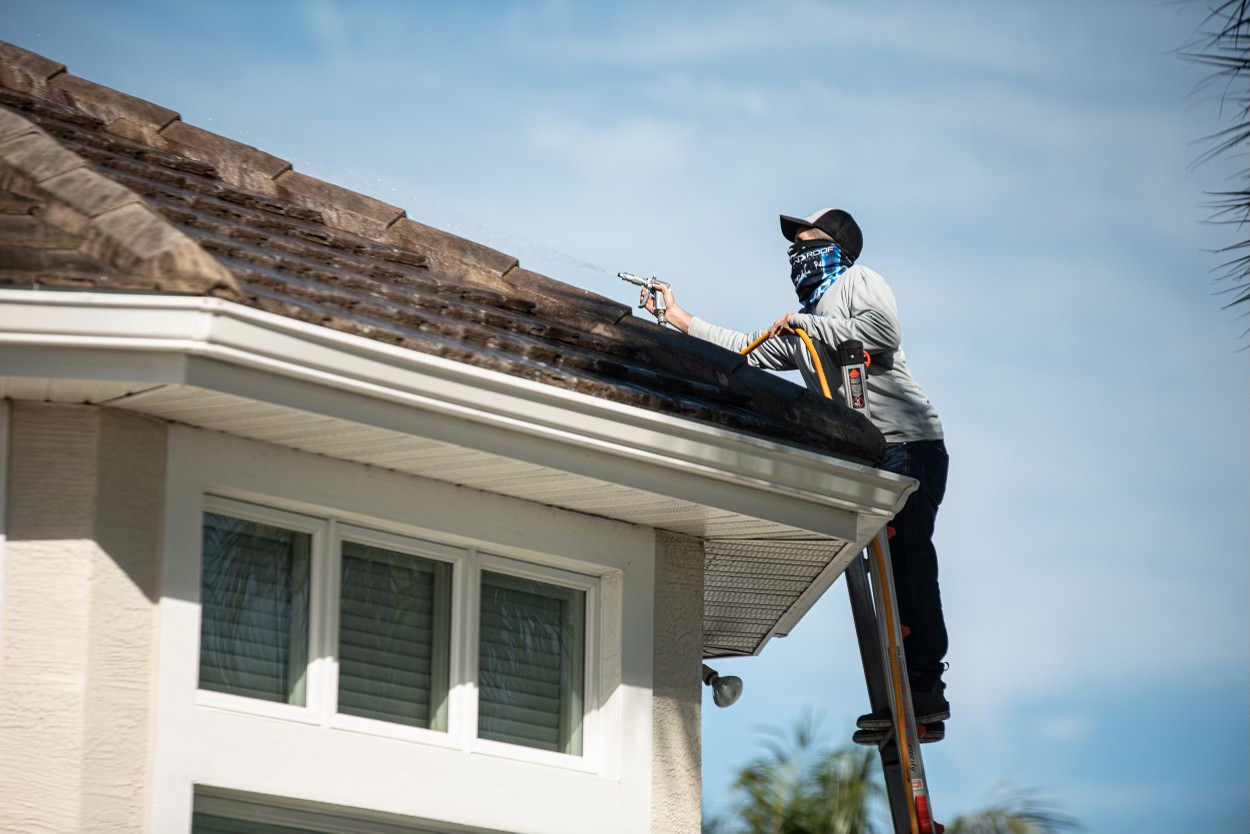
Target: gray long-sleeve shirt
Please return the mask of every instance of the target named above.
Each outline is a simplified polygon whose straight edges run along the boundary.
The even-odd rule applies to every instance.
[[[894,351],[892,370],[871,369],[867,381],[871,419],[890,443],[943,439],[943,432],[938,414],[908,370],[902,347],[896,300],[890,287],[878,273],[857,264],[841,274],[818,303],[813,313],[793,315],[792,323],[806,331],[814,343],[834,396],[840,396],[841,377],[834,346],[848,339],[859,339],[871,353]],[[767,340],[748,357],[753,365],[774,370],[799,370],[810,390],[821,393],[819,381],[807,350],[798,336],[788,334]],[[689,334],[739,352],[766,331],[748,334],[713,325],[695,316],[690,325]]]

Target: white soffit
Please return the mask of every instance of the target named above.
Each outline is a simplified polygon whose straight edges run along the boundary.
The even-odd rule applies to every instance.
[[[172,421],[241,436],[307,452],[343,459],[571,510],[664,529],[701,538],[770,538],[801,535],[789,526],[482,451],[379,428],[351,423],[217,392],[183,386],[164,386],[112,401],[109,405]]]

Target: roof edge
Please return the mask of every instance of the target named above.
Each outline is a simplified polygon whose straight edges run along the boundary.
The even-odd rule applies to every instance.
[[[622,404],[312,325],[216,298],[193,296],[111,294],[65,291],[0,290],[0,343],[8,347],[32,346],[150,351],[214,357],[224,362],[350,390],[370,398],[411,404],[541,437],[648,466],[660,480],[680,474],[715,481],[755,495],[757,502],[798,528],[824,534],[839,510],[889,520],[914,489],[916,481],[848,460],[702,422]],[[857,540],[861,533],[838,528],[838,537]]]

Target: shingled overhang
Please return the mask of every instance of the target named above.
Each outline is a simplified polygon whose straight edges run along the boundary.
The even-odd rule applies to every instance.
[[[412,221],[397,207],[296,172],[281,159],[183,122],[173,111],[72,75],[60,64],[12,45],[0,46],[0,396],[90,402],[699,537],[706,543],[705,650],[707,656],[754,653],[793,625],[905,498],[913,483],[875,470],[885,448],[881,433],[848,408],[746,364],[744,358],[633,316],[628,306],[523,269],[512,256]]]

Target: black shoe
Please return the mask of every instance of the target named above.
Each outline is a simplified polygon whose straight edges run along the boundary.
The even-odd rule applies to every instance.
[[[853,743],[869,746],[880,746],[891,736],[891,730],[887,728],[882,730],[857,730],[852,737]],[[945,734],[944,721],[936,721],[930,724],[920,725],[924,728],[920,735],[919,740],[921,744],[933,743],[944,740]]]
[[[944,696],[945,684],[938,680],[925,689],[913,688],[911,694],[913,711],[917,723],[926,725],[936,722],[940,722],[950,718],[950,706]],[[860,729],[871,730],[889,730],[893,723],[893,717],[888,707],[859,717],[856,723]]]

